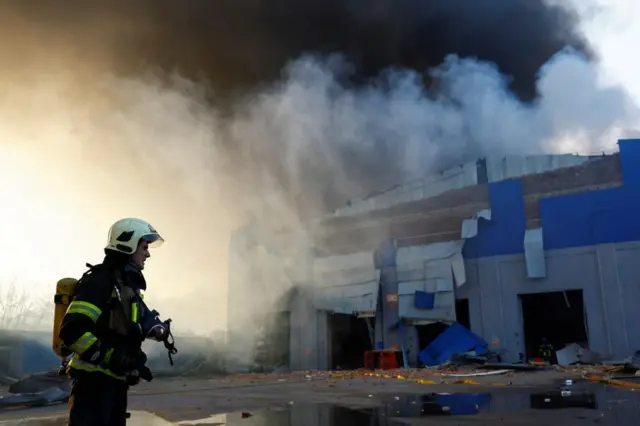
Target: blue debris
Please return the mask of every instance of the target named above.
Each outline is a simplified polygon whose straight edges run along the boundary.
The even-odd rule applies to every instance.
[[[435,403],[442,407],[448,407],[448,414],[453,415],[473,415],[479,413],[479,408],[489,404],[491,400],[491,395],[487,393],[478,393],[474,394],[438,394],[434,395],[433,399]]]
[[[454,354],[474,351],[478,354],[488,353],[488,345],[486,341],[470,331],[460,324],[454,323],[437,337],[424,349],[419,354],[420,361],[425,365],[430,366],[439,365],[449,361]]]

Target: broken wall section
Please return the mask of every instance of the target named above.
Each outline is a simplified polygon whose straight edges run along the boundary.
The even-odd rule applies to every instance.
[[[439,321],[454,322],[456,318],[455,307],[455,286],[463,285],[466,281],[466,277],[462,252],[463,241],[453,241],[451,242],[399,248],[397,256],[398,298],[400,318],[406,322],[417,324]]]

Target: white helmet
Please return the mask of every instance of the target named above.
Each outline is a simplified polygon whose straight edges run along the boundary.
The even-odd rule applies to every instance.
[[[112,250],[127,254],[133,254],[137,249],[140,240],[144,240],[150,243],[150,247],[159,247],[164,241],[153,226],[144,220],[133,218],[125,218],[114,223],[109,230],[107,247],[106,245],[105,249]]]

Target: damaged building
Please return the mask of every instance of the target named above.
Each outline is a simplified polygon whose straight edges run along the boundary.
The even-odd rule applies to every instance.
[[[640,310],[636,309],[640,288],[636,267],[640,262],[640,140],[620,140],[616,154],[596,156],[560,155],[487,158],[466,164],[434,176],[361,199],[357,199],[296,232],[272,233],[253,223],[235,232],[230,245],[229,284],[229,345],[235,369],[252,368],[258,347],[274,347],[271,365],[288,365],[292,369],[362,368],[364,351],[376,348],[403,348],[409,366],[421,365],[420,352],[450,324],[456,322],[472,330],[508,363],[532,357],[543,338],[558,349],[574,342],[605,357],[627,356],[640,349]]]

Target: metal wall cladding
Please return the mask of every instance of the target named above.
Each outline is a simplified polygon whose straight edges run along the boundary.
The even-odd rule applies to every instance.
[[[540,173],[581,164],[588,161],[593,157],[576,155],[534,155],[530,156],[514,156],[492,157],[481,160],[470,162],[429,177],[400,185],[377,194],[373,194],[363,198],[352,199],[348,204],[337,209],[329,216],[351,216],[361,214],[375,210],[380,210],[406,203],[436,196],[453,189],[476,185],[485,181],[496,182],[526,175]],[[482,173],[478,169],[479,162],[484,163]]]
[[[314,263],[314,304],[318,309],[340,313],[351,314],[357,312],[376,310],[380,274],[374,265],[374,257],[372,252],[360,252],[351,254],[321,258],[316,259]]]
[[[413,322],[456,321],[455,302],[455,281],[464,283],[464,266],[461,253],[462,242],[455,241],[444,243],[437,243],[428,245],[399,248],[397,259],[397,272],[399,303],[399,316],[405,320]],[[430,309],[419,308],[414,305],[416,291],[434,294],[434,306]],[[458,272],[454,280],[454,270]]]
[[[486,159],[487,176],[489,182],[496,182],[513,178],[521,177],[525,175],[541,173],[562,168],[569,167],[581,164],[591,160],[590,156],[570,155],[535,155],[533,156],[516,156],[490,157]]]
[[[443,193],[449,190],[478,184],[477,173],[477,165],[475,161],[464,164],[456,168],[447,170],[438,175],[430,176],[424,179],[413,181],[390,189],[381,193],[369,196],[365,198],[351,200],[348,205],[337,209],[331,216],[348,216],[361,214],[371,211],[384,209],[405,203],[435,196]]]

